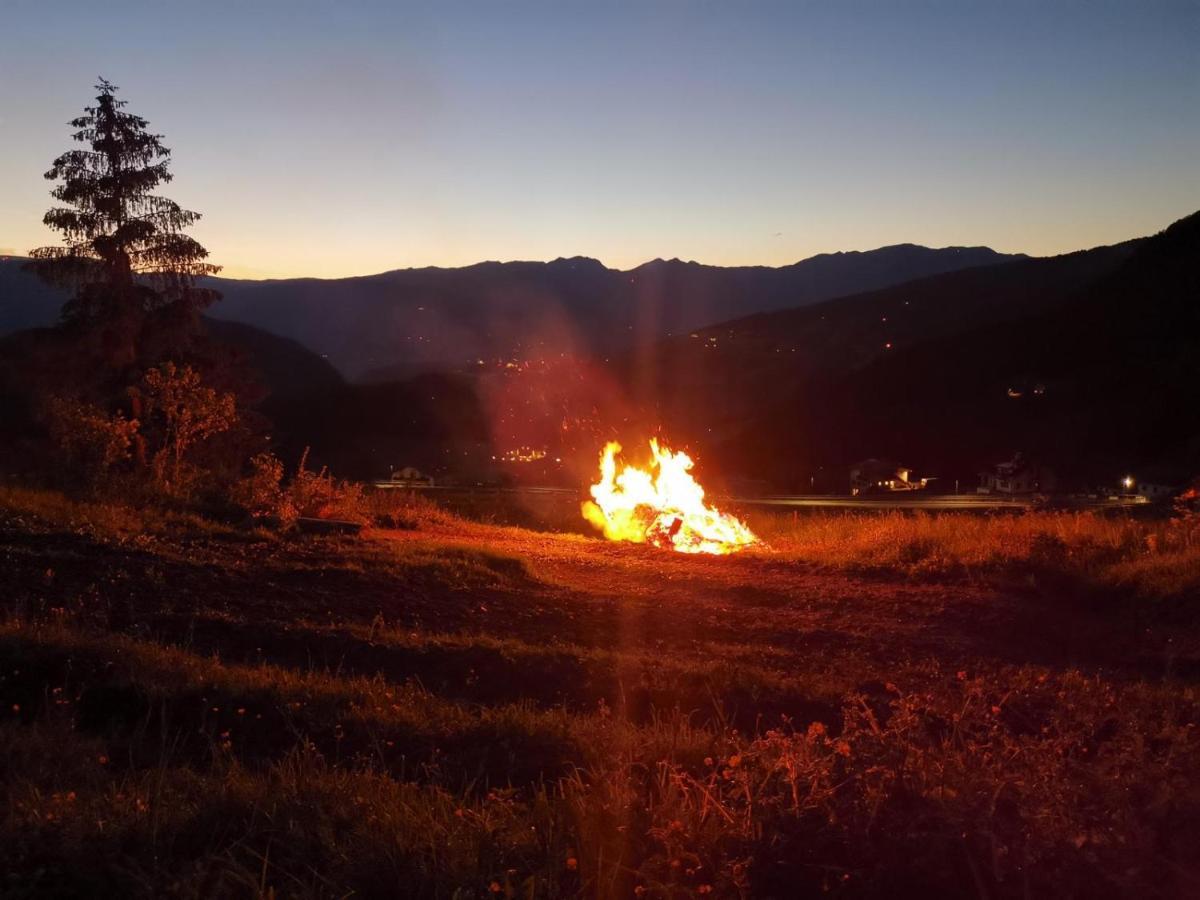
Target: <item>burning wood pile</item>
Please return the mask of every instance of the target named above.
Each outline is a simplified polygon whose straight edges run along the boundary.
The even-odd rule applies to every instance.
[[[582,503],[582,515],[610,540],[646,543],[684,553],[729,554],[761,543],[751,530],[740,520],[705,503],[705,492],[690,474],[694,461],[684,452],[674,452],[651,438],[649,444],[653,459],[645,470],[616,460],[622,448],[618,442],[609,442],[604,448],[600,461],[600,481],[590,487],[592,500]]]

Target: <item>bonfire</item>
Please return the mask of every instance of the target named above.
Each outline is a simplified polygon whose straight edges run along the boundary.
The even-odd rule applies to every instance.
[[[705,492],[691,474],[693,460],[685,452],[674,452],[651,438],[649,444],[653,458],[646,469],[618,462],[621,445],[613,441],[606,445],[600,458],[600,481],[590,487],[592,500],[582,503],[582,516],[611,540],[650,544],[684,553],[728,554],[759,543],[752,531],[740,520],[705,503]]]

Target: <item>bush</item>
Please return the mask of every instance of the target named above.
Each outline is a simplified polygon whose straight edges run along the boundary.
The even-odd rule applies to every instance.
[[[418,491],[403,489],[376,489],[367,493],[365,499],[372,521],[380,527],[404,530],[413,530],[432,525],[458,521],[456,517]]]
[[[234,485],[229,499],[257,520],[273,519],[286,526],[300,517],[343,520],[363,524],[371,523],[373,515],[362,484],[335,479],[325,466],[315,472],[307,468],[308,449],[306,449],[290,482],[285,486],[283,482],[285,467],[270,451],[259,454],[250,461],[251,473]]]
[[[111,414],[96,406],[72,399],[54,397],[47,402],[44,412],[50,436],[59,454],[63,471],[78,473],[89,487],[95,488],[106,482],[118,467],[131,459],[133,446],[139,430],[139,420],[126,418],[121,411]]]
[[[338,519],[365,524],[370,520],[362,484],[335,479],[325,466],[314,472],[307,468],[308,449],[302,455],[295,474],[287,490],[288,498],[300,516],[313,518]]]
[[[192,455],[209,437],[228,431],[238,422],[234,394],[220,393],[204,385],[195,369],[167,362],[146,372],[137,386],[129,388],[111,408],[72,398],[52,397],[43,404],[42,415],[56,454],[59,474],[93,491],[108,487],[115,476],[123,473],[122,489],[151,487],[151,493],[177,499],[190,497],[202,476],[213,476],[213,470],[196,465]],[[130,414],[119,406],[128,401]]]
[[[170,496],[185,496],[191,492],[197,473],[184,458],[193,446],[212,436],[229,430],[238,421],[234,394],[222,393],[204,385],[198,372],[190,366],[180,367],[169,361],[147,371],[139,385],[128,391],[134,410],[146,423],[145,436],[153,446],[150,464],[156,486]]]
[[[289,496],[282,486],[285,466],[269,451],[257,455],[250,460],[251,473],[234,484],[230,494],[232,502],[243,509],[256,520],[276,519],[285,525],[295,520],[297,514]]]

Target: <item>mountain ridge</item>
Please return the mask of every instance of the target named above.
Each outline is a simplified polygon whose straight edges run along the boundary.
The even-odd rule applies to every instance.
[[[424,267],[339,279],[212,279],[207,282],[225,295],[209,312],[213,318],[241,322],[298,341],[328,359],[346,376],[360,378],[380,369],[410,375],[424,370],[468,367],[479,360],[528,359],[564,348],[604,355],[738,315],[802,305],[946,271],[1028,258],[977,247],[929,248],[914,244],[901,244],[870,250],[822,254],[780,267],[722,267],[676,260],[652,260],[630,270],[610,269],[591,257],[566,257],[547,262],[482,262],[459,268]],[[33,296],[34,307],[0,314],[3,331],[50,324],[53,294],[22,281],[13,271],[21,261],[11,258],[0,265],[0,296],[18,306]]]

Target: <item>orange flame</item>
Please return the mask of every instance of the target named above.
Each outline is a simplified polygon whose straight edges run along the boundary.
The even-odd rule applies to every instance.
[[[616,457],[622,446],[616,442],[607,442],[600,460],[600,481],[589,489],[593,500],[582,503],[582,516],[611,540],[647,543],[685,553],[728,554],[760,542],[749,528],[738,519],[706,504],[703,489],[690,474],[694,461],[684,452],[673,452],[652,438],[649,443],[654,458],[648,470],[621,463],[619,469]]]

